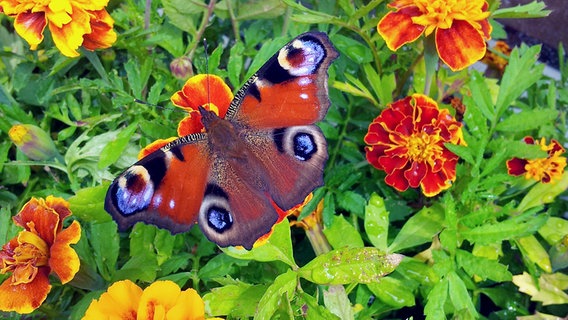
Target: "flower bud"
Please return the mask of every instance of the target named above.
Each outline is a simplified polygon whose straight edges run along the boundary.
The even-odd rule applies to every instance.
[[[186,56],[182,56],[173,60],[170,64],[170,70],[174,76],[175,77],[179,79],[184,80],[189,78],[194,75],[193,74],[192,64],[191,60],[187,57]]]
[[[28,124],[16,124],[10,128],[8,133],[11,140],[26,156],[33,160],[48,160],[58,155],[58,152],[53,141],[47,133],[37,126]]]

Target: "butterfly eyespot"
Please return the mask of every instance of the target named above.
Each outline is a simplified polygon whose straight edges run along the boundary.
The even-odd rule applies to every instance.
[[[207,222],[209,226],[219,233],[222,233],[232,228],[233,223],[233,218],[230,212],[229,212],[224,208],[216,206],[213,206],[208,208],[207,215]]]
[[[298,159],[302,161],[306,161],[310,159],[317,151],[317,146],[312,135],[303,132],[299,132],[294,136],[293,141],[294,156]]]
[[[144,209],[148,207],[154,193],[154,185],[147,170],[142,166],[133,166],[120,177],[118,181],[115,199],[117,208],[119,209],[122,214],[128,215]]]

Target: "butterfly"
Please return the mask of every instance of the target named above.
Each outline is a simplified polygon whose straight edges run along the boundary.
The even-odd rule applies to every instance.
[[[322,132],[314,123],[324,118],[330,105],[327,85],[329,65],[339,55],[324,32],[307,32],[293,39],[268,60],[237,92],[224,118],[199,106],[204,132],[183,136],[143,158],[120,174],[109,187],[105,200],[105,208],[118,224],[120,230],[124,230],[140,221],[178,233],[187,231],[197,222],[206,237],[222,247],[237,246],[251,249],[256,240],[269,232],[278,219],[278,213],[274,205],[285,211],[302,202],[306,196],[316,188],[323,185],[323,170],[328,157],[326,140]]]

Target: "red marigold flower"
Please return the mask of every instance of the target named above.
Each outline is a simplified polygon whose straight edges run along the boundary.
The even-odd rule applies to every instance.
[[[387,173],[385,182],[399,191],[406,191],[409,187],[416,188],[420,186],[425,195],[431,197],[450,187],[455,180],[458,157],[445,147],[444,143],[460,144],[465,145],[461,128],[461,123],[455,120],[446,109],[440,110],[436,102],[427,96],[420,94],[413,95],[392,103],[371,123],[363,141],[368,145],[365,149],[368,162],[378,169],[383,170]]]
[[[117,36],[113,29],[114,21],[105,10],[108,0],[83,1],[74,0],[64,1],[4,0],[0,0],[0,6],[5,14],[15,18],[14,27],[17,33],[28,42],[33,51],[43,40],[43,32],[46,26],[49,28],[54,42],[63,55],[70,57],[80,56],[77,50],[81,45],[90,50],[110,47],[116,40]]]
[[[80,264],[78,254],[69,246],[78,242],[81,235],[81,227],[77,221],[73,221],[69,227],[64,230],[62,224],[64,219],[72,214],[65,199],[48,196],[45,200],[33,198],[25,204],[21,210],[13,219],[16,225],[25,228],[17,236],[4,245],[0,251],[0,273],[13,273],[0,286],[0,311],[15,311],[19,313],[30,313],[41,305],[46,298],[51,288],[48,275],[52,272],[58,276],[62,284],[71,281],[79,269]]]
[[[380,35],[384,38],[389,49],[395,51],[405,44],[416,41],[423,33],[426,37],[434,32],[437,51],[442,61],[450,67],[453,71],[462,70],[482,58],[486,51],[486,42],[490,37],[492,28],[487,19],[490,14],[487,10],[489,6],[485,0],[395,0],[388,6],[397,10],[388,13],[379,21],[377,28]]]
[[[530,159],[526,159],[514,158],[507,161],[507,168],[510,175],[518,176],[524,174],[526,179],[532,179],[545,183],[549,183],[556,179],[558,179],[562,176],[567,163],[566,157],[560,156],[566,151],[558,142],[552,138],[550,144],[546,145],[546,140],[544,137],[539,141],[535,141],[533,137],[528,136],[523,139],[525,143],[540,146],[541,150],[548,152],[548,158]]]
[[[105,293],[104,292],[98,300],[93,300],[84,315],[83,320],[96,319],[205,319],[205,307],[202,299],[195,290],[190,288],[182,291],[178,285],[171,281],[156,281],[143,290],[130,280],[123,280],[112,284]]]

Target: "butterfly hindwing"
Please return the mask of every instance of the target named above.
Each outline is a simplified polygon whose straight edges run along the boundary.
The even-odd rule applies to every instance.
[[[110,186],[105,201],[105,210],[111,214],[122,231],[140,221],[168,229],[173,233],[188,231],[196,221],[205,190],[206,183],[211,165],[209,159],[210,155],[205,134],[195,134],[180,138],[142,159],[122,173]]]

